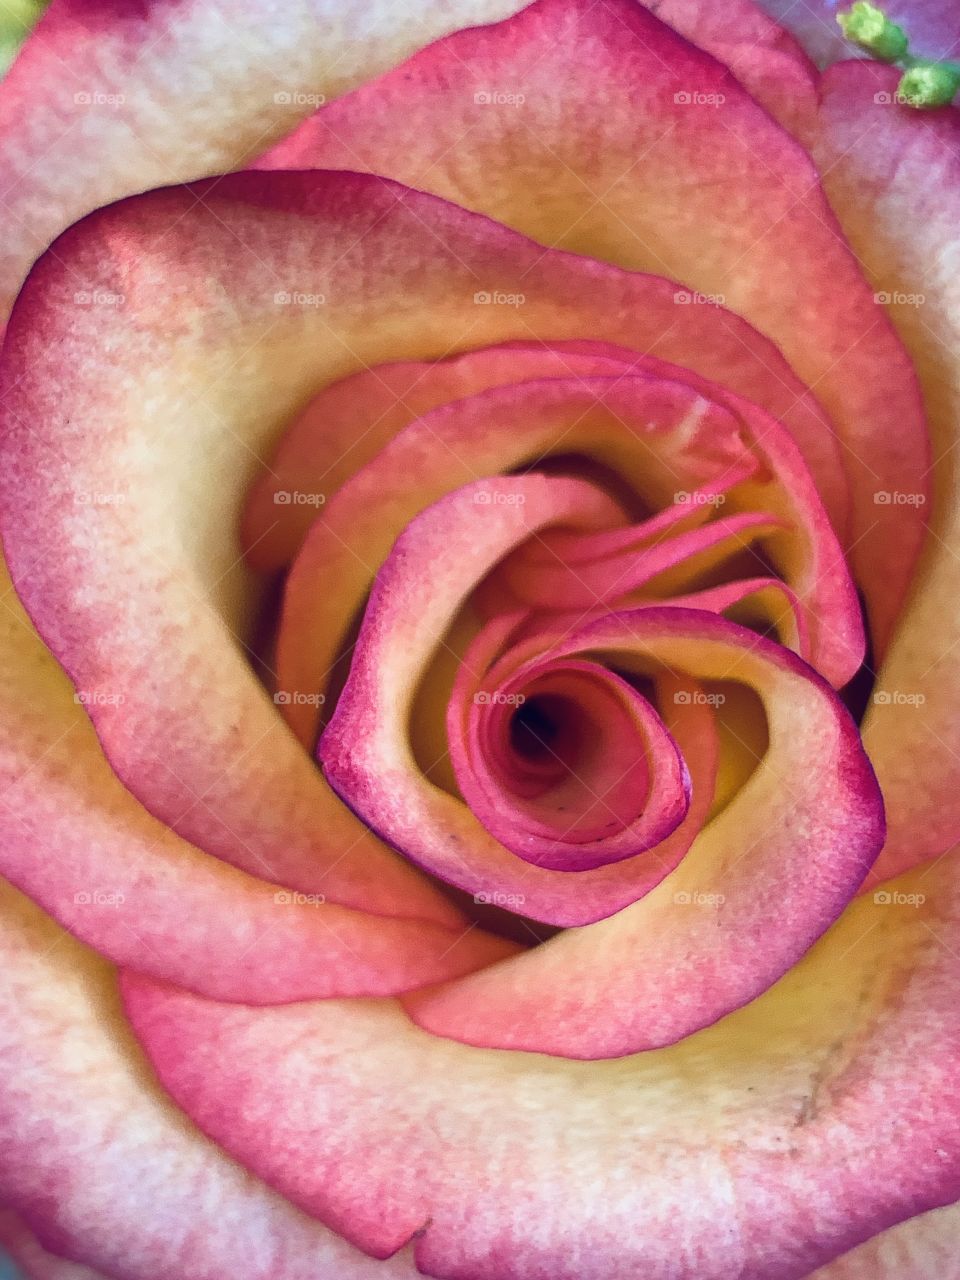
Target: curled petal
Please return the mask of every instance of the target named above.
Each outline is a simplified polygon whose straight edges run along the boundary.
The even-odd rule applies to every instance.
[[[285,718],[306,746],[313,744],[324,706],[318,702],[344,644],[344,620],[357,616],[376,570],[407,521],[442,494],[478,476],[526,467],[552,454],[583,454],[624,477],[655,508],[672,504],[673,515],[656,517],[635,531],[618,528],[579,539],[558,530],[521,550],[516,571],[508,564],[496,573],[517,608],[526,603],[589,608],[612,599],[651,577],[649,595],[689,592],[712,562],[749,547],[752,539],[771,535],[771,556],[781,562],[804,606],[814,662],[838,686],[851,677],[862,659],[863,635],[857,601],[841,552],[794,446],[778,426],[754,407],[746,422],[688,385],[626,374],[618,378],[553,378],[491,389],[427,412],[398,434],[322,508],[287,580],[276,662]],[[683,501],[711,487],[721,493],[734,486],[730,504],[776,511],[776,517],[736,513],[662,541],[681,526],[702,524],[713,505]],[[649,553],[644,560],[633,553],[645,541]],[[580,556],[597,560],[591,569],[578,561]],[[575,562],[568,572],[563,562],[569,553]],[[755,571],[767,566],[756,556]],[[476,495],[491,502],[495,493]]]
[[[555,452],[580,452],[627,476],[655,506],[667,501],[679,484],[693,485],[705,475],[734,479],[744,474],[744,448],[734,416],[682,385],[629,377],[623,380],[553,379],[500,387],[439,408],[410,424],[340,491],[316,521],[287,581],[276,657],[281,690],[320,690],[334,665],[343,636],[343,623],[360,609],[374,573],[406,523],[431,502],[474,478],[526,467]],[[315,702],[290,700],[282,710],[303,743],[312,744],[321,712]],[[478,509],[510,496],[494,487],[476,491]],[[619,530],[601,536],[605,542],[624,536]],[[557,565],[557,556],[548,551],[549,563]],[[591,591],[590,604],[602,598]],[[473,570],[471,586],[481,577]]]
[[[722,978],[702,984],[702,1002],[671,1003],[642,1030],[632,1024],[629,1034],[661,1043],[725,1008],[768,985],[840,911],[873,861],[882,838],[882,812],[875,783],[863,757],[855,728],[840,704],[808,669],[748,632],[706,614],[654,608],[598,621],[549,647],[550,659],[604,648],[626,662],[631,649],[695,678],[746,680],[775,708],[770,754],[751,784],[705,834],[703,859],[691,859],[708,880],[732,878],[740,886],[730,910],[743,954]],[[580,481],[529,476],[475,483],[436,503],[407,527],[377,578],[354,653],[350,676],[320,744],[320,756],[333,787],[382,835],[448,881],[475,892],[506,894],[524,902],[526,913],[563,924],[595,920],[649,890],[686,850],[681,845],[652,877],[629,860],[619,882],[578,876],[576,891],[536,867],[521,865],[500,844],[487,838],[476,818],[457,799],[424,780],[407,741],[407,722],[420,673],[433,649],[468,596],[474,580],[518,542],[551,523],[616,519],[607,499],[598,508]],[[810,880],[804,882],[804,904],[758,965],[755,889],[765,880],[784,895],[801,857]],[[599,990],[586,1002],[568,987],[565,994],[582,1014],[529,1033],[567,1047],[591,1032]],[[656,949],[651,921],[664,901],[664,886],[633,931],[624,912],[607,927],[626,930],[628,952],[641,934]],[[736,870],[734,848],[758,825],[742,869]],[[476,1019],[470,1035],[526,1035],[525,1027],[490,1032]],[[707,654],[698,656],[693,638],[685,660],[683,636],[701,636]],[[431,591],[425,599],[420,586],[424,564],[430,564]],[[694,951],[711,938],[711,931],[693,928]],[[810,773],[810,760],[836,760],[835,766]],[[477,497],[493,494],[502,501],[477,504]],[[489,674],[508,690],[502,671]],[[625,982],[633,983],[634,969],[624,967]],[[496,990],[502,967],[489,975]]]
[[[585,482],[533,475],[468,485],[436,503],[407,527],[377,578],[354,653],[350,676],[320,742],[319,755],[327,778],[342,797],[371,827],[418,863],[483,900],[499,898],[523,905],[523,913],[558,924],[583,923],[613,912],[661,878],[686,849],[695,832],[681,822],[686,809],[685,787],[676,838],[640,867],[632,860],[603,864],[602,855],[590,861],[572,885],[566,873],[551,869],[560,849],[546,854],[542,845],[530,850],[531,861],[521,860],[481,825],[479,818],[459,800],[424,779],[411,751],[405,726],[424,664],[472,588],[475,576],[504,555],[512,546],[550,524],[602,525],[618,518],[617,506]],[[431,591],[425,598],[422,590],[423,565],[430,565]],[[496,492],[503,502],[478,505],[477,496]],[[568,866],[575,861],[575,849],[566,853]]]
[[[686,595],[672,596],[669,601],[670,606],[715,612],[766,634],[772,635],[813,666],[804,610],[794,593],[778,579],[769,578],[739,580]],[[556,610],[547,615],[549,622],[558,632],[563,633],[604,616],[612,610],[608,605],[590,609]],[[614,603],[615,611],[621,611],[656,602],[638,598],[635,594],[629,593]],[[537,630],[545,625],[544,617],[530,621],[524,629],[528,632]],[[518,627],[518,639],[525,633]]]
[[[645,587],[658,594],[651,582],[682,569],[684,576],[672,578],[671,586],[687,587],[687,577],[697,577],[735,551],[749,548],[753,541],[782,531],[785,525],[762,514],[742,514],[717,519],[706,527],[679,534],[652,547],[639,548],[635,534],[619,553],[570,567],[554,551],[552,565],[541,554],[534,565],[519,564],[505,571],[506,585],[516,597],[533,607],[542,609],[554,604],[563,609],[588,608],[600,599],[610,599]]]
[[[458,732],[464,713],[456,688],[448,712],[449,747],[459,788],[473,813],[508,849],[535,865],[562,870],[583,870],[639,853],[664,840],[684,821],[690,809],[690,777],[679,748],[651,703],[624,679],[596,664],[573,661],[559,663],[537,658],[494,693],[474,693],[461,740]]]

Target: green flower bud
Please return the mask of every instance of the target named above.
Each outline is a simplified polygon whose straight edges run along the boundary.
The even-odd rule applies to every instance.
[[[838,15],[837,20],[847,39],[868,51],[878,60],[886,62],[896,62],[907,54],[909,40],[901,27],[891,22],[881,10],[865,0],[858,0],[848,13]]]
[[[950,105],[960,88],[960,66],[953,63],[918,63],[907,70],[901,78],[897,92],[907,103],[915,107],[930,108]]]

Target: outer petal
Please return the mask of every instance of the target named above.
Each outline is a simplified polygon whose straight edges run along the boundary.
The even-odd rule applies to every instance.
[[[353,1280],[412,1280],[416,1273],[408,1258],[375,1265],[240,1168],[198,1134],[158,1088],[118,1009],[115,976],[110,967],[66,935],[15,891],[0,889],[0,1060],[4,1066],[0,1086],[0,1194],[36,1233],[44,1247],[122,1280],[218,1280],[235,1275],[250,1280],[316,1280],[328,1276]]]
[[[415,1257],[427,1274],[450,1280],[730,1280],[797,1280],[880,1229],[955,1198],[960,1190],[960,1017],[955,996],[958,911],[952,864],[889,886],[903,894],[923,892],[921,906],[881,904],[862,898],[778,986],[739,1012],[672,1047],[616,1061],[584,1064],[539,1056],[472,1049],[417,1032],[391,1003],[327,1003],[265,1011],[213,1004],[133,977],[124,983],[126,1005],[164,1083],[201,1126],[290,1197],[380,1257],[416,1236]]]
[[[437,0],[416,5],[393,0],[288,0],[280,7],[255,0],[146,0],[134,5],[115,0],[54,0],[0,87],[0,197],[5,229],[0,257],[0,326],[33,259],[66,227],[96,207],[140,190],[184,181],[233,168],[283,134],[324,101],[385,70],[431,40],[465,24],[494,21],[517,11],[518,0]]]
[[[266,1002],[332,994],[392,994],[433,979],[435,971],[463,971],[502,955],[502,945],[463,924],[452,928],[422,921],[377,917],[324,902],[324,894],[299,895],[235,869],[187,844],[140,807],[108,767],[88,717],[63,673],[33,631],[3,573],[0,606],[0,870],[78,936],[112,959],[219,998]]]
[[[5,344],[0,517],[13,577],[40,632],[83,693],[108,756],[127,786],[157,817],[194,843],[248,870],[353,907],[453,920],[449,910],[344,810],[281,721],[233,638],[248,639],[255,607],[238,553],[233,524],[253,467],[285,424],[327,381],[388,358],[428,359],[471,346],[540,336],[562,340],[590,335],[692,366],[778,414],[793,401],[795,387],[774,347],[720,307],[675,305],[673,285],[567,255],[547,253],[503,228],[427,196],[363,174],[241,174],[192,188],[150,194],[99,212],[67,233],[37,267],[20,300]],[[529,295],[523,307],[474,304],[478,285],[522,278]],[[127,303],[86,308],[74,302],[78,279]]]
[[[684,37],[729,67],[736,77],[767,110],[794,132],[802,131],[814,113],[816,98],[816,69],[785,28],[769,18],[754,0],[729,0],[721,6],[706,0],[643,0],[647,8]]]
[[[832,198],[877,288],[889,296],[895,319],[920,373],[930,417],[935,453],[935,500],[932,513],[904,480],[879,497],[917,503],[930,525],[930,536],[908,609],[889,657],[880,670],[863,737],[884,791],[889,825],[888,845],[876,873],[887,876],[953,844],[960,833],[960,798],[954,780],[960,749],[960,492],[956,457],[960,404],[957,351],[960,346],[960,296],[957,227],[960,220],[960,113],[952,109],[926,114],[885,102],[896,87],[897,71],[871,63],[847,63],[830,70],[824,78],[820,155]]]
[[[311,141],[282,147],[270,163],[324,165],[381,172],[483,211],[549,244],[664,274],[705,295],[720,297],[776,341],[834,418],[853,485],[853,557],[870,609],[876,647],[882,651],[907,589],[923,532],[916,508],[878,508],[872,498],[877,489],[923,489],[927,446],[912,368],[833,219],[811,159],[747,94],[723,66],[681,39],[632,0],[614,0],[586,7],[575,0],[542,0],[502,25],[459,33],[313,118]],[[500,284],[507,292],[524,292],[522,276]]]

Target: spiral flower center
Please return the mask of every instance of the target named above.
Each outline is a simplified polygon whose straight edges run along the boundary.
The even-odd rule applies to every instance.
[[[454,700],[450,716],[451,750],[460,791],[488,830],[519,857],[539,866],[578,871],[631,857],[662,841],[683,821],[689,807],[690,777],[679,750],[653,706],[630,682],[597,663],[567,659],[558,663],[546,658],[526,664],[491,692],[477,692],[465,718]],[[454,741],[458,723],[463,725],[463,741]]]

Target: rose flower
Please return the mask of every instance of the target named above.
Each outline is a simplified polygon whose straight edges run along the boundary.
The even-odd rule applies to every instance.
[[[959,145],[950,19],[907,1],[887,15],[861,3],[839,29],[830,6],[777,6],[795,34],[749,0],[714,7],[695,0],[377,5],[54,1],[0,87],[7,323],[0,368],[0,526],[5,554],[0,735],[0,1237],[27,1274],[59,1280],[802,1280],[947,1280],[960,1222],[960,871],[960,503],[957,498]]]

